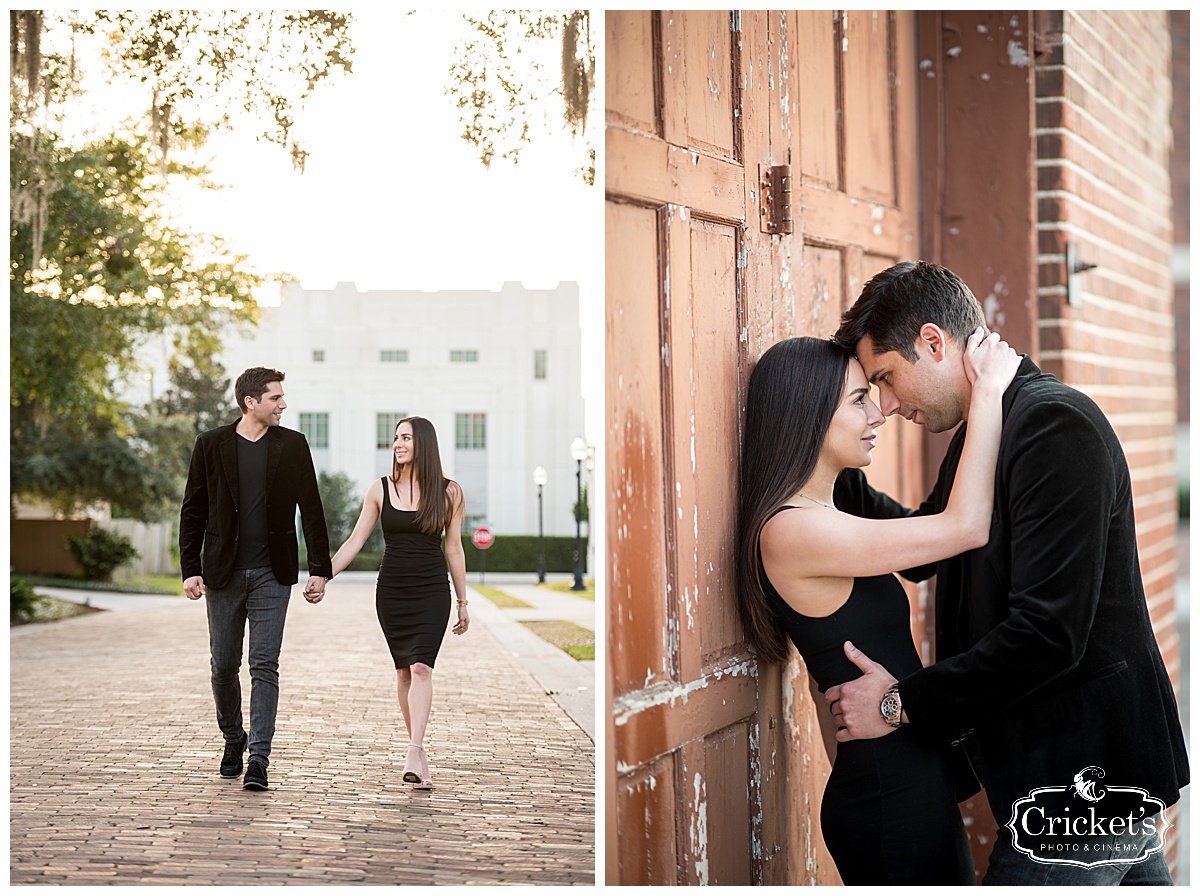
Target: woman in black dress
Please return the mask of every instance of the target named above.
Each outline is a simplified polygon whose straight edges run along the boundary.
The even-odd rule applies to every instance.
[[[787,659],[789,637],[802,656],[815,688],[822,692],[862,674],[844,653],[848,640],[901,678],[922,666],[912,639],[907,594],[893,574],[981,546],[987,542],[1002,418],[1001,398],[1021,359],[1004,342],[977,329],[960,354],[973,387],[966,444],[948,507],[939,515],[886,520],[861,519],[864,477],[858,469],[870,464],[878,426],[886,420],[870,397],[870,386],[859,362],[832,342],[813,338],[791,338],[771,347],[757,363],[749,382],[739,485],[738,552],[738,613],[762,663]],[[878,739],[836,743],[833,720],[822,699],[817,708],[833,767],[822,800],[820,827],[844,884],[974,884],[973,862],[956,799],[949,745],[931,742],[906,727]],[[957,363],[943,340],[937,362]]]
[[[425,417],[408,417],[398,422],[394,433],[392,474],[375,481],[368,487],[360,517],[351,535],[331,560],[334,577],[344,569],[359,552],[379,518],[386,542],[376,589],[376,611],[396,667],[398,697],[409,740],[402,780],[424,791],[433,787],[423,742],[432,701],[432,671],[450,616],[450,579],[456,595],[457,619],[451,631],[461,636],[469,626],[465,578],[465,557],[460,537],[465,504],[461,486],[443,475],[435,428]]]

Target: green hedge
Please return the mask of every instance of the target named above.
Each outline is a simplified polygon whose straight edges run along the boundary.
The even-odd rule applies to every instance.
[[[534,535],[497,535],[491,547],[485,552],[475,548],[469,535],[463,535],[462,539],[466,556],[467,571],[518,572],[535,572],[537,568],[537,553],[538,537]],[[545,568],[547,572],[574,572],[575,536],[548,537],[544,538],[545,558]],[[587,551],[588,541],[586,537],[581,540],[584,572],[587,573]],[[486,553],[486,566],[482,557]]]
[[[499,535],[487,551],[486,562],[482,556],[485,552],[475,548],[469,535],[462,535],[467,571],[516,572],[535,572],[537,568],[537,535]],[[544,540],[546,571],[556,573],[574,573],[574,536],[562,537],[547,536]],[[361,551],[348,566],[349,570],[370,571],[378,570],[382,553]],[[587,573],[587,537],[581,540],[582,545],[584,572]],[[302,547],[300,565],[302,576],[307,566]]]

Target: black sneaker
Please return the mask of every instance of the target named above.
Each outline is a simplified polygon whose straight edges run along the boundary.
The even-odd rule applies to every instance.
[[[249,761],[244,780],[244,789],[253,790],[264,791],[268,789],[268,785],[266,765],[262,760],[255,758]]]
[[[220,773],[222,777],[233,778],[241,774],[243,769],[242,753],[246,750],[248,743],[248,735],[243,731],[240,740],[232,743],[226,742],[225,750],[220,763]]]

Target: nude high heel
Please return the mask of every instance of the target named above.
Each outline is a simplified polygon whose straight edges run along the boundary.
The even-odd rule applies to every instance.
[[[422,746],[414,743],[409,743],[409,750],[416,748],[425,759],[426,768],[425,777],[423,777],[410,767],[406,757],[406,764],[402,779],[405,782],[413,785],[412,789],[425,791],[433,789],[432,781],[428,771],[428,761]]]

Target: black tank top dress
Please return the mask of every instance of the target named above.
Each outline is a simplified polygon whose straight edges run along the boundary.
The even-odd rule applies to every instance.
[[[385,476],[382,480],[384,491],[381,521],[385,545],[377,582],[376,612],[397,669],[421,662],[433,668],[449,621],[451,604],[448,569],[440,537],[423,534],[417,526],[416,511],[397,510],[391,503],[389,484]]]
[[[956,801],[951,748],[906,727],[879,738],[838,743],[834,764],[824,792],[820,814],[823,838],[845,885],[882,884],[975,885],[975,876],[969,843]],[[848,640],[899,680],[923,667],[911,636],[909,605],[905,590],[893,574],[855,579],[849,597],[842,606],[826,617],[806,617],[791,608],[771,585],[759,561],[768,599],[821,691],[861,676],[860,670],[845,656],[843,645]]]

